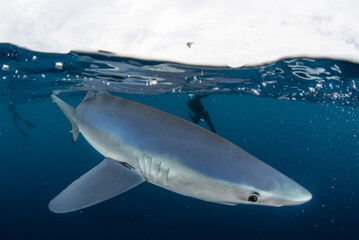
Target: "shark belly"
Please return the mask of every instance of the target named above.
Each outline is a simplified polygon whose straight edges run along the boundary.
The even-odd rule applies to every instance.
[[[179,157],[174,154],[166,156],[159,153],[149,152],[145,152],[139,149],[126,145],[126,138],[121,136],[111,137],[107,134],[99,134],[107,131],[95,126],[90,126],[82,122],[79,126],[81,132],[87,141],[99,152],[104,156],[108,157],[120,162],[124,162],[130,165],[145,181],[174,192],[190,197],[192,197],[207,201],[231,205],[235,204],[235,197],[231,191],[233,184],[208,177],[181,164]],[[115,126],[109,126],[114,132]]]
[[[177,193],[187,196],[207,201],[231,205],[235,205],[235,197],[232,193],[233,185],[227,182],[211,178],[193,170],[183,165],[179,164],[179,161],[169,159],[159,155],[153,155],[146,153],[147,154],[140,153],[137,157],[141,174],[147,182]]]

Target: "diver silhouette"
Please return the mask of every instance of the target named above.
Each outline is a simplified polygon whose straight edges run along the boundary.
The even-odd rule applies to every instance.
[[[28,121],[23,119],[18,112],[14,104],[10,102],[8,106],[8,111],[12,114],[13,118],[13,121],[16,128],[20,134],[26,138],[30,137],[29,136],[28,133],[21,129],[18,124],[18,120],[22,121],[24,124],[31,128],[33,128],[35,127],[34,124]]]
[[[190,117],[192,121],[196,124],[202,119],[206,121],[208,125],[212,132],[216,133],[216,131],[214,125],[213,125],[208,112],[204,107],[200,100],[202,98],[209,96],[208,94],[204,95],[199,95],[189,94],[189,99],[187,103],[188,106],[193,113],[195,115],[193,115],[189,112],[188,112]]]

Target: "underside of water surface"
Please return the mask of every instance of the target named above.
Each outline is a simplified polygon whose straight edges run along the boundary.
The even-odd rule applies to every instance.
[[[279,99],[328,103],[339,105],[347,105],[355,107],[358,105],[359,64],[342,60],[298,57],[281,59],[275,62],[254,66],[247,66],[236,68],[221,66],[216,67],[187,65],[178,63],[144,60],[118,56],[110,52],[100,51],[95,53],[81,52],[70,52],[66,54],[47,53],[35,52],[9,44],[0,44],[1,82],[1,97],[11,96],[15,92],[20,99],[30,99],[48,95],[53,91],[77,91],[100,90],[115,92],[137,94],[191,93],[206,94],[226,94],[249,95]]]

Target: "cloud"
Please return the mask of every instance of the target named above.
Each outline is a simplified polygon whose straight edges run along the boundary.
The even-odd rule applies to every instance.
[[[58,1],[36,0],[31,1],[17,0],[7,1],[1,0],[4,4],[0,11],[0,41],[14,43],[37,51],[66,52],[72,50],[107,50],[123,55],[147,58],[163,59],[193,63],[239,66],[246,64],[253,64],[275,60],[282,57],[300,55],[335,57],[359,59],[359,31],[357,27],[359,16],[355,11],[359,8],[359,2],[355,0],[334,1],[330,0],[304,0],[300,1],[282,0],[267,1],[263,0],[226,0],[222,1],[206,0],[193,1],[185,0],[176,0],[172,1],[158,0],[149,1],[145,0],[108,0],[104,2],[89,0],[68,0]],[[185,45],[188,41],[196,43],[190,48]]]

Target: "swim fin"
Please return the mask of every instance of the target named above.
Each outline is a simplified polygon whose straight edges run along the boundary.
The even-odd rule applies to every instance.
[[[105,158],[102,162],[73,182],[49,203],[49,209],[56,213],[65,213],[77,210],[91,206],[111,198],[117,195],[127,191],[138,185],[145,180],[133,170],[123,165],[119,162],[110,158]]]

